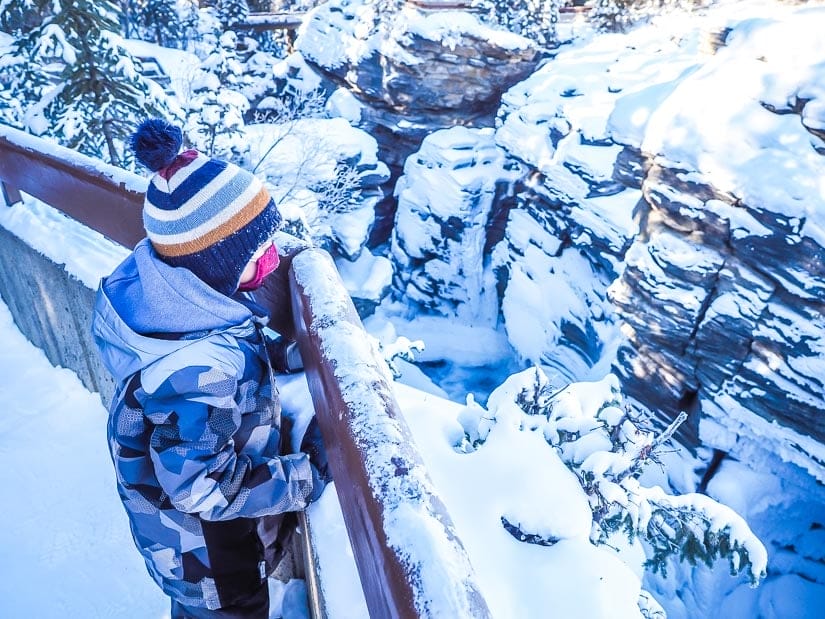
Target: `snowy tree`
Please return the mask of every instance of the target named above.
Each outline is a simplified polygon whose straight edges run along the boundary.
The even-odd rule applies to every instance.
[[[191,51],[197,55],[199,59],[204,60],[218,47],[220,38],[223,32],[223,28],[221,23],[217,16],[215,9],[211,8],[202,8],[197,11],[197,19],[193,21],[194,31],[191,36]]]
[[[323,126],[315,119],[303,116],[285,120],[283,115],[280,122],[274,122],[260,148],[263,153],[254,169],[263,175],[272,187],[287,221],[285,228],[292,234],[336,254],[335,247],[338,231],[334,230],[334,216],[354,211],[362,205],[362,176],[366,173],[338,152],[336,147],[319,128]]]
[[[224,28],[230,28],[236,24],[244,21],[248,18],[249,12],[249,7],[246,0],[218,0],[216,6],[218,19],[219,19]]]
[[[40,26],[46,18],[52,15],[54,10],[54,0],[0,0],[0,30],[11,34],[19,35],[28,33]]]
[[[611,32],[623,32],[633,23],[636,13],[634,6],[640,4],[632,0],[596,0],[589,15],[590,21],[600,30]]]
[[[538,46],[542,48],[552,48],[558,43],[556,29],[558,21],[560,0],[490,0],[485,3],[489,20],[513,32],[521,35],[533,41]]]
[[[140,120],[148,116],[174,116],[174,106],[158,85],[140,75],[139,64],[125,49],[122,38],[117,34],[116,6],[111,1],[95,2],[80,0],[55,4],[55,15],[49,18],[26,39],[26,55],[18,55],[27,63],[17,67],[31,76],[46,74],[36,85],[22,110],[22,126],[37,134],[52,136],[66,146],[117,165],[130,166],[130,150],[124,147],[126,140]]]
[[[146,0],[113,0],[117,7],[120,26],[120,33],[126,38],[131,38],[134,34],[136,26],[136,17],[139,12],[141,6]]]
[[[657,14],[675,10],[689,10],[705,4],[704,0],[596,0],[593,5],[588,17],[590,21],[599,30],[607,32],[623,32],[638,22]]]
[[[295,36],[294,31],[287,29],[278,29],[274,30],[269,30],[255,31],[250,33],[249,37],[257,43],[257,50],[267,53],[276,58],[281,59],[285,58],[294,51]]]
[[[241,161],[249,146],[244,142],[244,115],[249,108],[249,102],[241,92],[245,81],[243,64],[238,60],[236,52],[237,36],[229,30],[220,37],[219,44],[207,58],[203,61],[192,85],[193,95],[187,106],[186,132],[189,140],[197,149],[211,156]]]
[[[40,28],[45,20],[53,15],[54,6],[52,0],[0,0],[0,30],[14,35],[14,39],[9,48],[0,55],[0,121],[19,128],[25,128],[24,113],[29,106],[40,99],[44,90],[56,78],[55,74],[59,69],[59,65],[53,65],[48,58],[43,58],[39,36]]]
[[[180,22],[181,32],[181,36],[178,47],[182,49],[189,49],[198,38],[199,12],[199,8],[197,0],[181,0],[178,4],[178,18]]]
[[[370,34],[381,33],[388,34],[391,30],[395,15],[404,7],[404,0],[368,0],[364,3],[372,9],[372,24]]]
[[[402,0],[369,0],[368,3],[372,5],[376,13],[385,15],[398,12],[403,7],[404,1]]]
[[[384,163],[365,163],[360,148],[353,148],[356,134],[362,133],[342,118],[328,118],[326,105],[327,95],[320,89],[304,91],[294,86],[275,97],[269,97],[261,103],[264,111],[258,113],[266,128],[253,131],[259,138],[252,140],[253,170],[265,178],[285,218],[284,229],[290,233],[338,255],[351,256],[358,249],[353,249],[350,239],[354,239],[360,226],[345,223],[351,217],[363,222],[372,217],[372,204],[378,179],[390,177]]]
[[[139,8],[137,16],[137,21],[142,39],[147,40],[166,47],[180,47],[185,35],[183,22],[177,6],[177,0],[146,0]]]
[[[252,122],[263,122],[268,114],[264,111],[258,109],[261,102],[271,101],[276,92],[278,84],[275,67],[279,61],[275,56],[259,48],[258,40],[252,39],[247,39],[246,44],[248,56],[244,69],[245,76],[248,78],[242,88],[242,92],[250,102]]]
[[[0,56],[0,118],[3,122],[22,129],[26,128],[25,112],[30,106],[39,101],[43,95],[58,78],[62,64],[54,62],[52,56],[48,51],[48,46],[44,45],[41,36],[40,23],[25,35],[18,31],[18,35],[7,51]]]
[[[285,58],[293,51],[296,34],[293,29],[274,29],[254,30],[249,32],[248,38],[255,41],[257,51],[267,53],[277,58]],[[249,1],[249,10],[253,13],[283,12],[308,10],[314,6],[313,0],[306,2],[298,2],[275,0]]]
[[[534,368],[512,376],[489,397],[489,411],[471,400],[458,418],[465,430],[464,452],[476,449],[483,444],[492,427],[500,419],[506,419],[527,431],[539,433],[580,481],[593,514],[591,540],[594,544],[608,544],[612,534],[625,534],[631,542],[640,539],[647,555],[646,567],[655,573],[665,571],[668,559],[674,558],[694,564],[701,562],[709,566],[719,559],[727,559],[732,574],[746,572],[752,584],[757,584],[765,574],[767,555],[764,547],[737,513],[703,494],[669,495],[659,486],[643,487],[638,479],[650,462],[659,462],[658,455],[683,419],[679,418],[660,434],[644,429],[642,416],[624,405],[616,376],[610,375],[599,383],[575,383],[555,390],[542,369]],[[502,518],[504,527],[519,540],[550,546],[558,540],[544,538]]]

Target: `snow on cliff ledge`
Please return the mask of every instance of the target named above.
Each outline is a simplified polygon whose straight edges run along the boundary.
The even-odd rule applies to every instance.
[[[480,23],[473,14],[462,11],[441,11],[424,13],[413,7],[405,7],[397,14],[392,22],[392,36],[387,36],[377,24],[382,23],[373,4],[362,1],[333,0],[317,7],[308,15],[299,31],[296,47],[319,64],[328,68],[335,68],[347,63],[356,64],[377,52],[385,56],[409,60],[408,55],[397,43],[407,37],[416,36],[433,41],[441,41],[444,46],[452,47],[465,35],[492,42],[503,49],[522,50],[533,46],[528,39],[507,31],[494,29]]]

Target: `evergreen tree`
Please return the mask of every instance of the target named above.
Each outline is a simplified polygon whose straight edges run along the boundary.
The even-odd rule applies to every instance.
[[[53,14],[53,0],[0,0],[0,30],[13,35],[19,36],[30,32],[40,26],[46,18]]]
[[[177,0],[145,0],[138,12],[137,21],[140,28],[141,38],[166,47],[181,48],[181,43],[184,38],[184,25],[177,7]]]
[[[593,6],[589,16],[590,21],[600,30],[608,32],[623,32],[631,25],[635,18],[637,5],[643,4],[637,0],[596,0]]]
[[[278,81],[276,77],[275,65],[279,62],[277,57],[266,51],[260,50],[256,39],[247,38],[246,44],[248,57],[244,68],[245,82],[241,87],[242,92],[250,103],[251,108],[247,118],[252,122],[264,122],[267,115],[265,111],[257,109],[260,102],[276,95]]]
[[[199,9],[196,14],[196,18],[193,22],[195,28],[194,35],[191,41],[191,50],[202,61],[206,59],[219,45],[219,40],[223,32],[223,28],[221,23],[214,8],[210,7]]]
[[[248,18],[249,12],[249,7],[246,0],[219,0],[216,5],[218,19],[226,30],[238,23],[243,22]]]
[[[675,10],[691,10],[703,4],[700,0],[595,0],[589,15],[589,21],[599,30],[607,32],[625,32],[633,25],[654,15]]]
[[[380,34],[385,37],[390,36],[395,20],[396,16],[404,5],[404,0],[366,0],[365,4],[371,9],[371,16],[367,11],[363,17],[365,21],[371,20],[371,23],[369,35]]]
[[[0,56],[0,121],[22,129],[27,127],[25,112],[34,103],[40,100],[44,93],[58,77],[59,65],[51,61],[51,54],[41,35],[41,27],[47,13],[25,13],[26,7],[30,6],[28,2],[19,3],[14,1],[4,5],[9,14],[4,13],[4,17],[14,16],[15,20],[26,14],[25,21],[31,26],[27,34],[16,28],[16,37],[11,47]],[[40,16],[40,22],[33,24],[36,15]]]
[[[199,8],[197,0],[182,0],[178,5],[178,17],[180,24],[181,32],[181,36],[178,47],[182,49],[189,49],[198,38],[199,12]]]
[[[253,39],[256,43],[256,49],[277,58],[282,59],[287,57],[294,49],[295,36],[293,31],[286,29],[277,29],[273,30],[264,30],[251,32],[249,38]]]
[[[293,51],[295,36],[294,30],[288,29],[273,29],[271,30],[258,30],[249,32],[248,37],[256,42],[258,51],[270,54],[276,58],[285,58]],[[315,5],[313,0],[306,2],[291,0],[247,0],[250,12],[257,13],[281,12],[307,10]]]
[[[550,48],[556,45],[558,41],[556,29],[559,17],[559,0],[525,0],[521,19],[519,33],[536,43],[541,48]]]
[[[130,151],[125,144],[139,121],[148,116],[169,116],[173,113],[167,97],[160,87],[139,75],[139,64],[124,48],[122,38],[117,34],[116,7],[112,1],[66,0],[59,5],[59,10],[31,35],[33,49],[27,70],[34,75],[51,66],[60,66],[59,72],[48,77],[48,84],[41,87],[32,95],[37,99],[24,110],[24,121],[27,128],[35,133],[50,135],[66,146],[124,167],[131,165]]]
[[[558,21],[560,0],[490,0],[486,3],[489,21],[532,40],[538,46],[542,48],[552,48],[558,43],[556,28]]]
[[[397,13],[402,7],[404,3],[404,0],[370,0],[369,3],[372,4],[376,13],[385,15]]]
[[[118,15],[121,28],[120,31],[125,38],[132,38],[137,28],[136,20],[141,7],[147,0],[113,0],[119,10]]]
[[[193,95],[188,104],[186,130],[188,138],[195,148],[209,155],[241,162],[249,148],[244,140],[244,114],[249,108],[249,102],[241,91],[244,86],[244,69],[236,54],[237,37],[234,32],[228,31],[222,35],[216,48],[202,63],[192,85]]]

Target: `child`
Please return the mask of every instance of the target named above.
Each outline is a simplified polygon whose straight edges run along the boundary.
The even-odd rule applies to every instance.
[[[278,266],[278,253],[271,239],[282,218],[259,179],[232,164],[189,150],[178,154],[182,141],[181,130],[156,118],[141,124],[131,142],[138,161],[155,172],[146,195],[143,218],[147,236],[101,285],[97,295],[92,331],[103,360],[118,386],[109,412],[108,435],[120,495],[130,519],[132,535],[154,579],[172,599],[172,617],[269,617],[266,578],[282,555],[284,518],[318,498],[328,478],[324,453],[316,431],[306,453],[289,454],[287,430],[281,427],[281,410],[263,328],[269,318],[250,293]]]

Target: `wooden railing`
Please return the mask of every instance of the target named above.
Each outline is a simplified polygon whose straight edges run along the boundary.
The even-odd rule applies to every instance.
[[[490,613],[474,580],[470,563],[443,504],[436,495],[399,410],[383,362],[376,355],[328,253],[298,242],[282,241],[283,267],[268,281],[260,298],[272,310],[273,328],[298,341],[318,422],[328,449],[330,465],[371,618],[435,616],[484,618]],[[131,248],[144,236],[140,215],[147,180],[0,124],[0,184],[10,203],[19,200],[21,191],[36,197],[116,242]],[[414,531],[415,543],[406,542]]]

